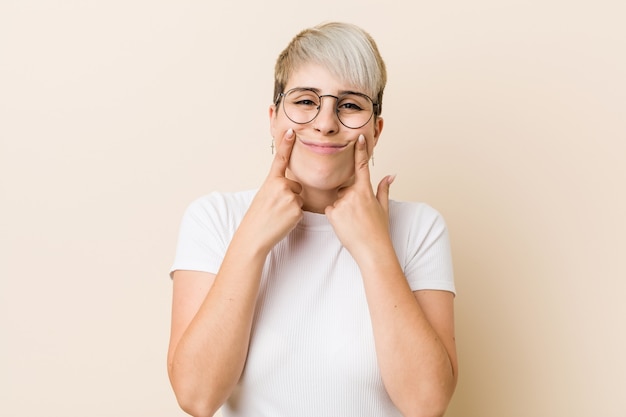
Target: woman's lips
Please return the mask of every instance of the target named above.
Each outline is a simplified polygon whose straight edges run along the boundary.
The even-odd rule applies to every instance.
[[[347,144],[322,143],[308,142],[304,141],[300,141],[306,148],[315,153],[325,155],[329,155],[334,154],[340,152],[347,147]]]

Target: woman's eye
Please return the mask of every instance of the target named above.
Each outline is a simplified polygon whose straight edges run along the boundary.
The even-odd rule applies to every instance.
[[[339,107],[340,110],[359,111],[363,109],[359,106],[359,105],[355,103],[348,102],[346,103],[342,103]]]
[[[305,106],[316,106],[316,104],[313,100],[305,99],[301,99],[303,100],[296,101],[295,104]]]

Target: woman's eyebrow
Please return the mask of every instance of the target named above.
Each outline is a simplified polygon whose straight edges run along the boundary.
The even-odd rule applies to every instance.
[[[297,86],[293,88],[295,89],[310,90],[315,92],[319,95],[322,95],[322,91],[320,88],[304,86]],[[353,94],[366,94],[364,93],[359,91],[351,90],[341,90],[336,94],[338,95]]]
[[[340,95],[349,94],[358,94],[356,95],[364,94],[363,92],[351,90],[343,90],[339,92]]]
[[[287,88],[286,89],[287,91],[294,90],[310,90],[315,92],[319,94],[321,91],[319,88],[307,86],[293,86],[295,87]]]

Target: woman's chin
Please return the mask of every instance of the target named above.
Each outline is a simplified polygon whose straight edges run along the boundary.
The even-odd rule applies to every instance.
[[[301,184],[304,189],[315,189],[321,191],[334,191],[351,183],[353,179],[353,173],[351,172],[340,173],[335,170],[323,171],[325,170],[318,170],[312,173],[310,170],[294,169],[290,169],[288,177]]]
[[[322,191],[327,191],[336,190],[352,182],[354,173],[354,167],[351,158],[339,158],[327,157],[315,158],[307,157],[294,149],[290,159],[288,176],[292,179],[298,182],[305,188],[316,189]]]

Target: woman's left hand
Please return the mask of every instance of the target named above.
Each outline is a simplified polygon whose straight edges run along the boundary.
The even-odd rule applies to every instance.
[[[360,257],[369,255],[367,251],[376,250],[377,244],[390,245],[389,226],[389,188],[395,177],[390,175],[384,177],[379,183],[375,196],[371,184],[369,166],[369,157],[364,136],[360,135],[355,145],[355,179],[353,184],[339,190],[338,198],[333,205],[326,207],[325,213],[341,242],[358,262]]]

